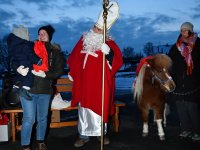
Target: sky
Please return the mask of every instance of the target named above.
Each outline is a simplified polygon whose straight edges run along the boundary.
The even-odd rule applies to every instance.
[[[114,0],[118,2],[120,9],[120,16],[116,23],[111,27],[110,33],[122,51],[122,49],[126,47],[133,47],[136,52],[141,52],[144,46],[148,42],[152,42],[155,46],[175,43],[176,40],[179,34],[181,24],[187,21],[192,22],[194,26],[194,31],[200,34],[200,0]],[[44,25],[50,24],[54,27],[56,31],[53,37],[52,42],[60,44],[63,51],[71,52],[71,51],[83,33],[89,31],[93,26],[97,20],[102,8],[102,0],[44,0],[40,1],[36,0],[0,0],[0,39],[11,32],[14,26],[21,25],[28,27],[32,41],[37,39],[37,32],[38,28]]]

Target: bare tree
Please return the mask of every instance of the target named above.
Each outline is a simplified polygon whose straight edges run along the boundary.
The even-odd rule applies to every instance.
[[[124,47],[122,54],[123,52],[123,57],[126,58],[130,58],[134,56],[134,48],[130,47],[126,47],[125,49]]]
[[[10,61],[8,53],[8,49],[6,41],[7,40],[7,36],[4,36],[3,39],[0,39],[0,66],[4,69],[10,71]]]
[[[154,54],[153,47],[153,43],[149,42],[147,42],[144,46],[143,51],[147,56],[152,55]]]

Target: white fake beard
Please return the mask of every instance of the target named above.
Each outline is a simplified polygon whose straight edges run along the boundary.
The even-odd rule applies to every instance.
[[[100,50],[103,43],[103,35],[101,34],[94,33],[93,30],[90,30],[90,31],[84,34],[83,37],[83,51],[96,52],[94,51]]]

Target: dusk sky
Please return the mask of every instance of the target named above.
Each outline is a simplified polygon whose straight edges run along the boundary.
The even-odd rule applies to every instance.
[[[120,7],[120,16],[116,23],[113,26],[110,31],[113,38],[118,44],[121,49],[128,46],[134,47],[136,51],[141,51],[145,43],[151,42],[155,45],[169,44],[173,44],[176,40],[179,34],[181,24],[186,21],[191,21],[194,25],[194,31],[200,34],[200,0],[116,0]],[[88,31],[94,24],[97,20],[102,7],[102,0],[44,0],[40,1],[36,0],[0,0],[0,38],[11,32],[13,26],[22,25],[28,27],[31,36],[31,40],[35,40],[37,37],[37,31],[40,26],[49,24],[53,25],[56,30],[52,41],[60,44],[63,50],[71,51],[79,39],[83,32]]]

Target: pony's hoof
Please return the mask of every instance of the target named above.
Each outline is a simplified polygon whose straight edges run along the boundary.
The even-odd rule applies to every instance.
[[[148,135],[148,133],[142,133],[143,138],[144,137],[147,137]]]
[[[159,139],[162,141],[166,140],[165,139],[165,136],[163,135],[158,137],[160,138]]]

